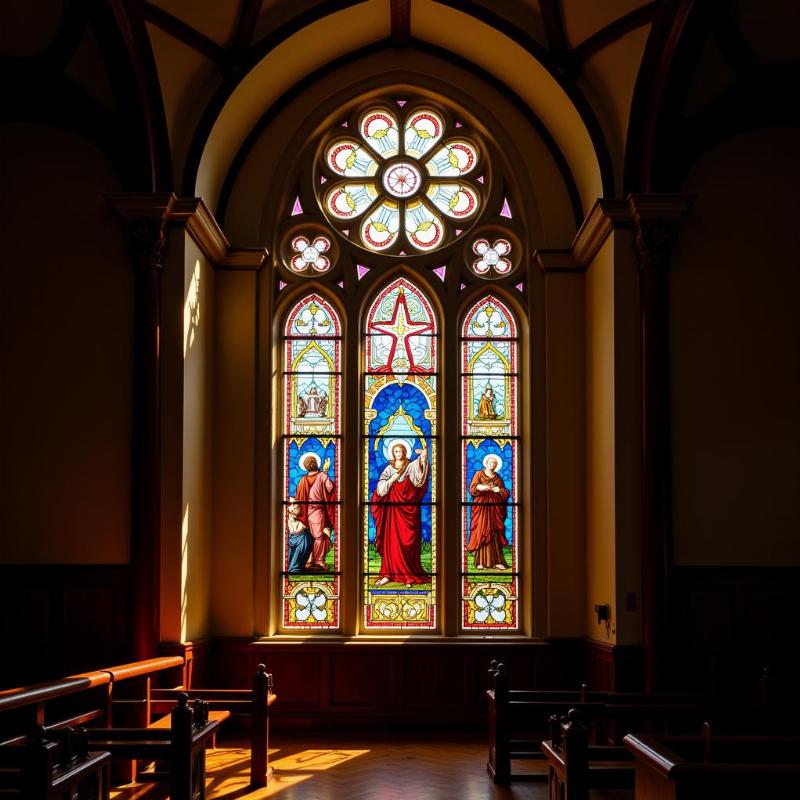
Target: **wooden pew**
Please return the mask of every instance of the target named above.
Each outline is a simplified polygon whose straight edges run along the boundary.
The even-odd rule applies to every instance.
[[[271,772],[268,762],[269,730],[269,708],[278,698],[273,692],[272,674],[267,674],[265,664],[259,664],[250,689],[191,689],[185,691],[191,699],[200,698],[209,706],[209,719],[215,719],[221,722],[234,715],[249,716],[251,725],[251,761],[250,782],[251,786],[266,786]],[[179,692],[175,690],[161,689],[152,689],[151,694],[151,704],[154,711],[159,713],[174,704]],[[155,726],[164,725],[156,721]]]
[[[109,794],[108,770],[111,756],[108,752],[89,752],[87,729],[64,728],[58,731],[58,741],[51,741],[52,734],[39,725],[33,737],[0,747],[0,794],[4,797],[19,797],[25,800],[62,800],[66,797],[72,800],[108,800]]]
[[[547,722],[550,717],[563,718],[571,708],[577,710],[590,729],[590,741],[597,745],[620,744],[624,735],[631,732],[690,732],[698,730],[704,720],[711,718],[731,730],[763,731],[766,721],[766,710],[761,703],[728,703],[724,699],[702,694],[661,694],[588,692],[584,686],[579,692],[508,690],[508,677],[502,664],[493,663],[490,673],[490,688],[487,692],[489,704],[489,757],[487,768],[495,783],[507,783],[513,780],[546,779],[547,773],[512,773],[512,761],[522,759],[541,759],[546,757],[540,746],[547,738]],[[513,739],[515,729],[521,726],[530,734],[526,739]]]
[[[138,728],[97,728],[88,730],[89,746],[110,753],[111,757],[134,761],[159,762],[167,765],[167,773],[159,771],[139,773],[136,780],[157,780],[170,779],[170,800],[203,800],[205,796],[205,750],[220,724],[220,720],[209,720],[201,704],[196,701],[194,710],[189,704],[187,693],[181,693],[178,697],[178,703],[171,712],[171,723],[169,728],[142,727]]]
[[[542,743],[541,748],[548,762],[549,795],[553,799],[587,800],[589,790],[621,790],[634,787],[634,765],[632,755],[623,745],[590,745],[590,728],[583,723],[579,709],[571,709],[567,716],[567,722],[551,717],[551,739]],[[614,716],[623,711],[622,723],[628,723],[633,720],[658,724],[663,731],[676,721],[684,727],[711,730],[708,722],[697,722],[705,717],[720,721],[722,725],[746,730],[751,727],[747,714],[753,707],[732,705],[690,706],[686,705],[649,707],[645,704],[629,707],[617,704],[604,707],[607,718],[618,721]]]
[[[589,744],[590,728],[582,722],[579,710],[571,709],[567,716],[567,722],[551,719],[551,739],[543,742],[541,748],[548,762],[549,800],[588,800],[590,790],[625,789],[632,788],[634,779],[633,758],[624,747]]]
[[[664,736],[630,735],[625,737],[624,744],[634,757],[635,779],[635,796],[637,800],[698,800],[715,797],[731,800],[753,800],[757,798],[791,798],[800,795],[800,737],[744,736],[711,736],[708,727],[704,736]]]

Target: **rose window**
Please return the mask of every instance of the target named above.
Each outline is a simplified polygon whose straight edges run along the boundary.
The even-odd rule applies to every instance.
[[[452,241],[475,220],[483,205],[484,177],[479,174],[481,155],[477,145],[459,130],[449,132],[443,115],[429,108],[419,107],[407,111],[404,104],[398,112],[385,107],[373,108],[360,116],[352,128],[347,122],[323,150],[318,174],[319,200],[328,218],[343,236],[372,251],[400,255],[431,252]]]

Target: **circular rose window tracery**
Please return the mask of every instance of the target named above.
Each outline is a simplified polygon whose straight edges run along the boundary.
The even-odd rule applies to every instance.
[[[348,126],[326,144],[321,153],[318,187],[320,204],[329,220],[343,235],[361,246],[378,253],[398,254],[429,253],[452,241],[477,218],[484,206],[485,180],[477,175],[482,156],[477,145],[461,130],[451,132],[443,114],[425,106],[396,111],[382,106],[369,109],[358,118],[357,125]]]

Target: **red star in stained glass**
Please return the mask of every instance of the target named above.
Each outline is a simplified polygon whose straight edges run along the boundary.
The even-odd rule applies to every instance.
[[[391,319],[387,321],[374,321],[369,324],[370,331],[392,337],[392,342],[386,364],[377,369],[378,372],[391,372],[395,371],[393,367],[398,347],[405,349],[408,361],[408,369],[401,371],[414,373],[429,372],[430,370],[416,365],[411,348],[410,337],[432,331],[433,327],[432,322],[415,322],[411,320],[402,286],[399,291]]]

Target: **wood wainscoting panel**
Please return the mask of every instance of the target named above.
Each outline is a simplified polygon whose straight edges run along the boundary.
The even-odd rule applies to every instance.
[[[405,659],[390,648],[358,648],[356,652],[352,648],[346,652],[331,652],[330,657],[330,703],[332,708],[346,706],[367,710],[383,707],[394,708],[400,704],[400,690]]]
[[[214,640],[212,676],[213,686],[246,687],[258,663],[265,663],[273,677],[278,701],[271,710],[271,723],[283,729],[378,729],[388,725],[406,729],[457,727],[466,730],[484,730],[487,712],[485,693],[490,660],[496,659],[508,665],[512,686],[523,688],[577,688],[585,677],[585,646],[583,640],[530,640],[506,641],[460,640],[362,641],[327,638],[300,641],[225,639]]]

